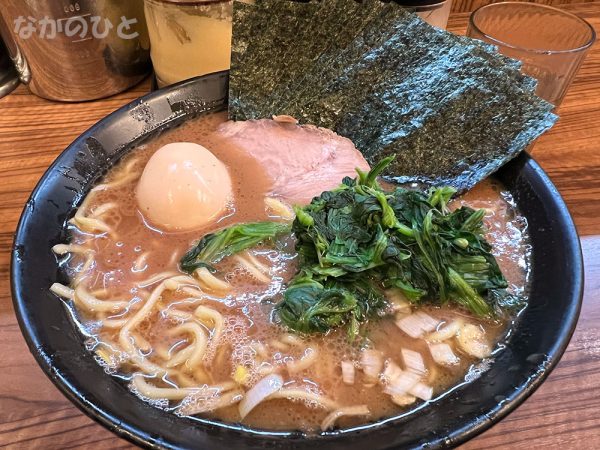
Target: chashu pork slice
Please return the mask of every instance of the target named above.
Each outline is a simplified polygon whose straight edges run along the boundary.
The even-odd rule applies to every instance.
[[[310,203],[313,197],[317,196],[340,185],[345,176],[356,177],[356,167],[367,172],[370,166],[351,141],[330,130],[310,125],[298,125],[294,123],[286,123],[265,119],[234,122],[230,121],[219,126],[216,133],[228,142],[249,154],[261,163],[268,175],[272,178],[273,186],[272,193],[283,198],[292,204],[304,205]]]

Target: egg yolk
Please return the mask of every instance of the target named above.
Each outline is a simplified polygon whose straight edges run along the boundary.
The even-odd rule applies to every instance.
[[[194,143],[171,143],[160,148],[148,161],[137,186],[136,195],[139,208],[147,221],[161,230],[170,231],[187,231],[200,228],[215,221],[227,207],[233,198],[231,180],[226,166],[206,148]]]

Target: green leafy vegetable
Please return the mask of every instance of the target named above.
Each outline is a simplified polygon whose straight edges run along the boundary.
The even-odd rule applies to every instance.
[[[292,224],[273,222],[239,224],[205,236],[181,259],[180,267],[189,274],[202,266],[214,270],[213,265],[224,258],[286,233],[296,233],[300,269],[287,286],[283,300],[277,305],[277,312],[283,323],[294,330],[305,333],[326,332],[336,327],[348,326],[348,335],[355,339],[362,323],[382,310],[386,304],[382,290],[392,288],[399,289],[411,302],[455,303],[480,316],[490,315],[499,310],[514,308],[520,304],[520,299],[506,292],[507,283],[484,236],[484,211],[463,207],[450,212],[448,203],[456,191],[451,187],[432,188],[425,192],[400,188],[388,193],[377,183],[377,176],[393,161],[393,156],[383,159],[368,172],[358,171],[357,179],[345,178],[338,188],[323,193],[304,208],[296,207],[296,218]]]
[[[205,236],[190,250],[181,258],[180,265],[181,269],[189,273],[199,268],[204,267],[214,270],[213,265],[218,262],[223,258],[240,252],[246,249],[253,247],[262,242],[273,238],[279,235],[290,232],[290,225],[286,223],[272,222],[255,222],[257,223],[238,224],[211,234]]]
[[[346,178],[337,189],[323,193],[304,208],[296,208],[297,217],[292,226],[297,239],[297,247],[300,257],[300,271],[289,284],[283,300],[277,307],[280,318],[288,327],[301,332],[323,332],[348,323],[350,336],[358,334],[358,325],[384,307],[382,288],[398,288],[411,301],[418,302],[426,300],[443,304],[450,302],[463,306],[479,316],[491,315],[496,307],[510,305],[506,291],[507,284],[484,236],[484,211],[463,207],[451,212],[447,204],[456,191],[450,187],[432,188],[425,192],[398,188],[391,192],[384,192],[377,182],[377,177],[394,158],[388,156],[367,173],[359,171],[357,179]]]
[[[295,330],[306,333],[319,332],[324,333],[331,329],[349,323],[348,333],[352,337],[358,334],[359,324],[367,319],[370,315],[383,307],[385,303],[382,293],[373,286],[368,280],[357,278],[353,281],[331,279],[325,284],[320,283],[307,274],[300,274],[293,279],[285,293],[285,300],[278,309],[282,321]]]

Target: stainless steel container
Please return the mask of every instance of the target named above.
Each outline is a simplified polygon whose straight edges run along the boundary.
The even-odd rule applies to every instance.
[[[0,99],[16,88],[19,83],[18,76],[10,59],[7,51],[1,39],[0,42]]]
[[[98,99],[118,93],[137,83],[150,72],[149,42],[143,7],[143,0],[2,0],[0,11],[0,30],[22,82],[28,85],[32,93],[48,99],[63,101],[80,101]]]

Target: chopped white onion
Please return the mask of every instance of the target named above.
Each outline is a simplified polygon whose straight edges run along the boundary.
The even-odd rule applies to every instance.
[[[417,316],[415,314],[404,317],[401,318],[395,322],[397,327],[399,328],[408,335],[413,338],[421,338],[424,332],[420,322]]]
[[[396,325],[403,331],[411,337],[416,338],[421,338],[425,332],[426,333],[433,331],[440,322],[423,312],[417,312],[409,316],[403,317],[396,321]]]
[[[462,319],[458,318],[450,323],[445,325],[427,336],[426,339],[429,342],[442,342],[446,340],[450,339],[454,337],[458,334],[464,323]]]
[[[412,372],[422,376],[426,373],[427,370],[422,356],[419,352],[404,348],[402,348],[401,353],[403,360],[405,369]]]
[[[411,311],[397,311],[394,316],[395,317],[395,321],[396,323],[412,314]]]
[[[420,382],[418,382],[409,390],[409,394],[426,401],[430,400],[432,397],[433,391],[432,387],[426,385]]]
[[[491,353],[491,347],[485,340],[485,335],[483,330],[478,326],[471,324],[465,324],[461,329],[457,337],[460,348],[470,355],[482,359],[490,355]]]
[[[411,310],[411,304],[399,289],[391,289],[385,292],[387,298],[391,304],[392,310],[397,313],[406,313],[410,314]]]
[[[382,353],[376,350],[368,349],[364,349],[361,354],[361,366],[364,373],[367,378],[371,381],[376,381],[383,368],[383,357]]]
[[[346,407],[338,409],[332,412],[325,418],[321,424],[322,431],[332,428],[338,419],[343,416],[365,416],[370,414],[369,408],[365,405],[358,405],[356,406]]]
[[[391,398],[392,402],[400,406],[407,406],[415,402],[417,398],[413,396],[408,394],[399,394],[397,395],[392,395]]]
[[[412,372],[406,371],[402,371],[399,375],[390,381],[387,385],[384,391],[386,394],[395,395],[402,395],[408,393],[420,380],[420,376]]]
[[[435,384],[435,383],[437,379],[440,374],[439,369],[438,371],[436,364],[432,365],[428,368],[428,375],[426,379],[427,383],[431,384]]]
[[[440,322],[439,320],[435,319],[427,314],[421,311],[419,311],[414,314],[420,319],[422,326],[423,330],[426,332],[430,332],[436,329]]]
[[[382,377],[382,381],[386,383],[390,383],[394,379],[399,376],[402,372],[401,368],[392,360],[387,360],[385,364],[385,368]]]
[[[246,395],[239,404],[239,412],[242,419],[243,419],[260,403],[268,397],[282,388],[283,384],[283,380],[281,376],[277,374],[271,374],[261,380],[246,393]]]
[[[350,361],[342,361],[341,363],[342,375],[343,382],[350,385],[354,384],[355,380],[355,369],[354,364]]]
[[[442,365],[455,365],[459,363],[460,359],[455,355],[450,346],[446,343],[437,343],[433,344],[429,344],[429,348],[433,359],[437,364]]]

